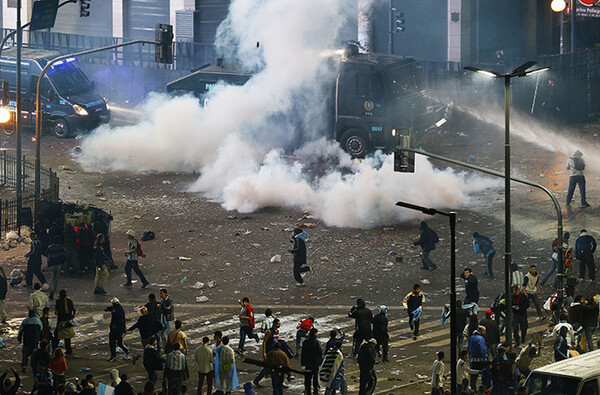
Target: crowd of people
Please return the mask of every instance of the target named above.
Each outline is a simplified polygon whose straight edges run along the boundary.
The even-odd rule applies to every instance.
[[[255,378],[242,385],[248,395],[260,386],[264,377],[270,377],[273,394],[282,394],[293,372],[303,377],[307,393],[318,394],[323,388],[326,394],[348,393],[343,346],[346,335],[340,328],[320,328],[329,330],[328,342],[321,342],[314,318],[308,316],[298,322],[292,347],[279,333],[283,318],[274,316],[271,309],[267,309],[258,334],[255,327],[255,313],[247,296],[240,300],[238,345],[233,347],[233,339],[219,331],[203,337],[199,346],[192,349],[181,320],[177,319],[174,302],[164,287],[157,298],[152,292],[139,308],[139,317],[128,327],[123,307],[116,296],[102,311],[110,313],[108,344],[110,355],[108,362],[116,361],[118,352],[134,363],[140,359],[147,373],[147,381],[141,393],[185,394],[192,378],[189,368],[190,357],[197,367],[197,394],[213,392],[227,394],[240,388],[235,358],[246,357],[245,361],[262,367]],[[466,267],[460,277],[465,281],[464,299],[457,302],[458,347],[457,380],[459,393],[488,392],[499,395],[521,393],[520,386],[529,373],[532,360],[540,355],[542,342],[528,335],[528,310],[534,306],[539,321],[548,320],[548,335],[554,340],[553,355],[557,361],[594,349],[593,335],[598,323],[598,300],[591,295],[585,298],[575,293],[575,282],[567,281],[564,300],[551,296],[545,307],[541,287],[555,276],[555,282],[576,277],[574,262],[579,262],[580,281],[595,280],[594,254],[597,241],[582,229],[573,248],[569,246],[569,233],[565,233],[561,249],[557,238],[552,244],[552,261],[543,279],[535,265],[530,265],[525,275],[513,263],[512,282],[512,325],[514,344],[502,343],[500,337],[505,330],[506,297],[502,291],[485,312],[484,317],[479,317],[479,282],[472,268]],[[94,294],[106,294],[104,287],[114,265],[107,232],[100,221],[90,226],[64,227],[56,223],[46,229],[40,224],[32,234],[24,285],[34,287],[29,299],[27,316],[20,324],[17,341],[22,344],[21,373],[30,369],[35,378],[32,390],[45,394],[66,393],[95,394],[104,383],[98,383],[91,374],[79,382],[65,380],[68,369],[66,356],[73,354],[74,320],[78,310],[64,287],[58,291],[59,277],[65,273],[80,274],[91,267],[95,268]],[[350,355],[356,359],[360,372],[359,395],[371,395],[378,384],[374,365],[389,361],[388,308],[382,304],[374,315],[363,299],[358,298],[347,314],[355,322]],[[123,252],[126,258],[124,287],[132,286],[132,271],[138,275],[143,289],[150,285],[137,262],[144,254],[133,230],[126,231],[128,246]],[[413,340],[417,340],[426,299],[419,283],[414,285],[403,301]],[[294,276],[299,286],[303,286],[302,273],[315,271],[306,263],[305,231],[295,228],[292,235],[294,262]],[[432,271],[438,268],[429,255],[440,241],[435,231],[422,221],[419,238],[412,243],[422,248],[422,269]],[[493,280],[494,241],[489,237],[476,232],[473,236],[473,251],[485,258],[485,276]],[[431,381],[432,394],[443,393],[445,375],[444,352],[439,351],[433,365]],[[18,372],[7,370],[0,381],[0,395],[9,395],[22,384]],[[111,383],[116,395],[136,393],[126,376],[113,369]],[[4,308],[8,278],[0,264],[0,318],[6,323],[7,315]],[[142,352],[137,354],[124,341],[125,334],[137,330],[138,334]],[[248,357],[246,338],[260,343],[258,360]],[[49,285],[41,272],[42,256],[46,257],[49,275]],[[558,273],[558,254],[564,254],[564,272]],[[298,358],[302,369],[293,369],[290,360]],[[52,311],[56,317],[56,327],[49,326]]]

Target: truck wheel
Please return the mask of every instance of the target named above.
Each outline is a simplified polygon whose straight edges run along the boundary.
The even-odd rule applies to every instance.
[[[70,126],[66,120],[67,119],[61,118],[57,118],[54,123],[53,130],[54,135],[59,138],[66,138],[70,136],[71,132]]]
[[[352,156],[352,158],[364,158],[370,146],[369,141],[366,136],[361,130],[357,129],[350,129],[343,134],[340,141],[342,148]]]

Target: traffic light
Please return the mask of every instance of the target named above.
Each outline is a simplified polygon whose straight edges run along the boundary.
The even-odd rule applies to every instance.
[[[414,140],[412,135],[401,135],[399,139],[399,143],[396,147],[394,153],[394,172],[414,173],[415,169],[414,163],[415,159],[415,153],[403,150],[403,148],[414,148]]]
[[[80,17],[88,17],[90,14],[90,8],[91,0],[79,0]]]
[[[157,24],[156,28],[155,39],[158,43],[155,48],[155,61],[159,63],[173,64],[173,26],[166,24]]]
[[[404,16],[405,18],[405,16],[404,12],[397,11],[396,10],[395,15],[396,32],[402,32],[406,30],[405,21]]]

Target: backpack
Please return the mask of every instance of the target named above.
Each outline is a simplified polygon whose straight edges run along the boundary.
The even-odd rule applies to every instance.
[[[135,240],[137,244],[135,252],[138,257],[145,257],[145,255],[142,250],[140,242],[136,239],[133,240]]]
[[[585,169],[585,162],[579,157],[573,157],[574,167],[575,170],[582,171]]]
[[[493,241],[487,237],[483,236],[481,236],[476,239],[480,246],[480,248],[483,253],[487,253],[493,249]]]
[[[438,243],[439,242],[439,238],[437,234],[433,229],[429,228],[429,229],[431,232],[432,238],[434,243]]]

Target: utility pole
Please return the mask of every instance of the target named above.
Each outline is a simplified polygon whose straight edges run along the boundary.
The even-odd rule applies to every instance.
[[[393,37],[395,30],[395,10],[393,7],[393,0],[389,0],[389,7],[388,11],[389,17],[389,22],[388,43],[388,54],[392,55],[394,53],[393,44]]]
[[[17,215],[17,226],[19,236],[22,222],[22,169],[21,124],[21,59],[22,39],[21,12],[22,0],[17,0],[17,18],[16,22],[17,46],[16,73],[16,117],[15,121],[16,139],[16,175],[17,179],[16,181]]]

